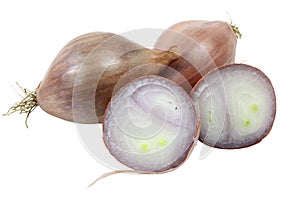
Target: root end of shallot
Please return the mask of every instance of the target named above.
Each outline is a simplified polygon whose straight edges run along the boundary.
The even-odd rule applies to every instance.
[[[36,91],[31,91],[27,89],[20,86],[19,83],[16,82],[17,86],[21,89],[24,94],[19,96],[23,97],[21,101],[16,103],[8,109],[8,111],[2,116],[8,116],[16,112],[20,112],[18,113],[21,114],[25,113],[26,115],[25,124],[28,129],[28,120],[29,116],[34,110],[38,105],[37,96]]]

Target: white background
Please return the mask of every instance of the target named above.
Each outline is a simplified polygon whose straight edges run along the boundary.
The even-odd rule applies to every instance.
[[[120,174],[103,179],[91,188],[86,189],[87,185],[100,175],[110,170],[93,159],[82,145],[73,124],[53,117],[38,109],[29,118],[29,129],[25,128],[24,122],[25,116],[15,115],[8,117],[0,117],[0,199],[95,199],[136,199],[140,200],[155,199],[267,199],[275,198],[282,199],[299,199],[300,172],[299,117],[299,62],[299,13],[297,1],[219,1],[215,0],[199,1],[162,1],[88,1],[13,1],[0,2],[0,93],[0,112],[4,113],[10,105],[19,99],[11,86],[17,81],[26,87],[34,89],[43,78],[50,64],[60,49],[71,39],[81,34],[93,31],[102,31],[120,33],[140,28],[165,28],[180,21],[194,19],[217,20],[229,21],[228,12],[234,23],[238,24],[244,37],[238,43],[236,61],[250,64],[259,68],[267,74],[272,81],[277,95],[277,116],[271,133],[260,143],[250,148],[239,150],[214,150],[205,160],[198,160],[200,144],[195,150],[189,160],[179,169],[163,175],[134,175]]]

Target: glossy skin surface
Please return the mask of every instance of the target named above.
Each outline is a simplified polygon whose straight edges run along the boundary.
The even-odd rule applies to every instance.
[[[184,76],[187,81],[183,80],[181,76],[168,69],[161,71],[160,75],[169,79],[184,87],[189,92],[201,77],[208,73],[209,71],[225,64],[234,63],[237,39],[237,38],[231,27],[228,23],[220,21],[205,21],[195,20],[193,21],[186,21],[175,24],[166,30],[160,37],[155,44],[155,48],[160,49],[168,49],[172,46],[176,46],[181,57],[181,58],[170,64],[170,68],[174,69]]]
[[[144,75],[155,74],[162,68],[162,65],[166,65],[178,58],[177,54],[167,51],[154,51],[145,48],[120,36],[110,33],[95,32],[83,35],[69,42],[59,53],[54,60],[43,80],[40,84],[37,90],[37,95],[38,103],[42,109],[50,114],[65,120],[80,123],[97,123],[102,122],[105,108],[109,102],[114,90],[117,90],[116,84],[118,83],[118,87],[137,77]],[[129,71],[136,69],[137,73],[132,73],[120,82],[121,77]],[[147,68],[138,68],[139,66],[152,64],[151,69]]]

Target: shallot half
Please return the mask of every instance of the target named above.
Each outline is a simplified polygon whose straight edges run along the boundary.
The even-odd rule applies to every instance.
[[[138,79],[129,83],[115,94],[112,99],[106,110],[103,126],[103,139],[107,148],[114,157],[122,163],[135,170],[150,172],[165,172],[174,169],[184,162],[193,148],[198,137],[200,122],[197,118],[193,102],[189,95],[181,87],[170,81],[164,78],[156,76],[146,76]]]
[[[245,64],[231,64],[219,68],[212,71],[202,78],[195,86],[192,91],[191,96],[196,106],[197,115],[201,120],[200,141],[212,147],[227,149],[233,149],[247,147],[255,144],[261,141],[270,131],[275,120],[276,108],[276,98],[274,90],[270,80],[262,71],[258,69]]]

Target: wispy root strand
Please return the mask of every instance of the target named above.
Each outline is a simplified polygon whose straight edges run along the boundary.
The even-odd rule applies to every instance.
[[[99,177],[88,186],[86,187],[88,188],[92,186],[100,180],[113,175],[123,173],[141,174],[161,174],[165,172],[150,172],[146,171],[132,170],[115,170],[117,171],[108,172],[104,174]]]
[[[21,101],[16,103],[11,107],[9,109],[7,112],[8,113],[3,114],[3,116],[7,116],[12,114],[16,112],[20,112],[18,113],[20,114],[24,113],[28,115],[26,115],[25,124],[28,129],[28,123],[27,123],[29,115],[33,112],[36,107],[38,106],[37,97],[36,91],[31,91],[27,89],[23,88],[16,82],[17,86],[21,89],[24,94],[19,96],[23,97]]]

